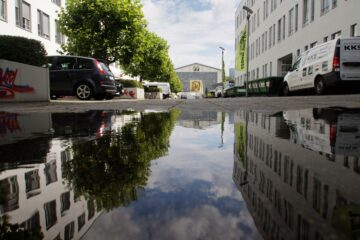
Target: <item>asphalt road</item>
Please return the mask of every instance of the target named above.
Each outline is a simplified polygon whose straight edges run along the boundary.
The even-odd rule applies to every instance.
[[[223,111],[228,112],[240,110],[247,110],[267,112],[275,112],[285,110],[295,109],[337,107],[360,108],[360,94],[354,95],[339,95],[317,96],[303,96],[281,97],[267,97],[229,98],[186,100],[174,100],[170,99],[162,100],[130,100],[118,99],[99,101],[80,101],[76,99],[57,100],[49,102],[15,103],[0,103],[0,112],[28,113],[33,112],[80,112],[90,110],[122,110],[131,109],[139,111],[146,110],[168,110],[174,108],[187,111]]]

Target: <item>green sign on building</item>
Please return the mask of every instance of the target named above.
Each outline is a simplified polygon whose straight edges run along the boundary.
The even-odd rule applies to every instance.
[[[247,55],[246,51],[247,41],[247,31],[246,26],[241,33],[241,34],[239,42],[237,43],[236,52],[236,60],[235,67],[237,71],[246,71],[246,61]]]

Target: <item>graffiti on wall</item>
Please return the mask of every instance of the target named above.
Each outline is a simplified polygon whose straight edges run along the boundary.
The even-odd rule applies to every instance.
[[[0,99],[9,98],[14,98],[17,92],[18,93],[29,93],[34,92],[33,88],[29,86],[26,86],[16,85],[15,81],[18,73],[18,69],[12,70],[8,68],[4,69],[0,67]]]
[[[135,92],[132,90],[128,90],[126,87],[124,90],[124,96],[128,96],[132,98],[135,98],[136,96]]]
[[[0,137],[5,137],[8,132],[12,133],[16,131],[21,131],[20,125],[18,119],[18,114],[14,113],[0,112]]]

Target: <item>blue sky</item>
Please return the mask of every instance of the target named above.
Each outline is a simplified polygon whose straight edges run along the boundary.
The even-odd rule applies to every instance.
[[[144,13],[149,25],[149,29],[167,40],[170,46],[170,56],[174,63],[175,68],[197,62],[219,68],[221,67],[221,51],[218,46],[226,48],[225,57],[225,61],[226,69],[234,66],[235,12],[237,6],[240,0],[142,0]]]

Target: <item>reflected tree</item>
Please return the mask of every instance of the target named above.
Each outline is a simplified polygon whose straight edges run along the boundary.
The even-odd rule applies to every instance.
[[[170,112],[142,114],[141,119],[137,122],[129,123],[122,127],[120,133],[109,132],[102,137],[86,143],[74,145],[72,148],[73,152],[73,159],[64,163],[63,168],[63,174],[68,183],[74,190],[76,195],[82,195],[91,200],[95,200],[98,210],[110,210],[117,207],[128,204],[137,199],[138,191],[145,187],[150,173],[150,167],[151,161],[167,154],[169,146],[169,138],[176,121],[179,115],[179,111],[174,110]]]

